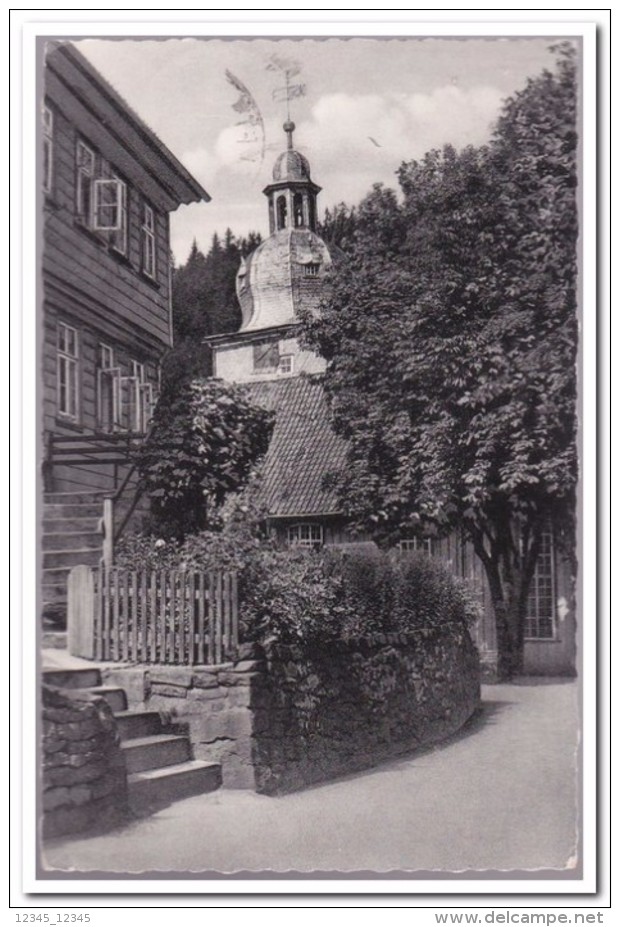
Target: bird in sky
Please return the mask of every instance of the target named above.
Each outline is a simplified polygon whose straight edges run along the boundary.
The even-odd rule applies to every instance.
[[[377,147],[383,147],[372,137],[368,136],[369,140]]]

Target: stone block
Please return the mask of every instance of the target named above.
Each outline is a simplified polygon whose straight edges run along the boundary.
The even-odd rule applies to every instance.
[[[90,801],[92,797],[92,789],[85,785],[78,785],[69,789],[69,798],[71,803],[77,805],[83,805]]]
[[[69,803],[69,789],[66,787],[59,787],[57,788],[52,788],[45,791],[43,797],[43,807],[44,811],[52,810],[56,808]]]
[[[156,683],[189,688],[192,683],[192,677],[195,671],[193,667],[175,666],[167,666],[152,666],[149,671],[151,684],[155,685]]]
[[[226,690],[222,689],[216,682],[216,688],[204,688],[200,687],[187,690],[187,699],[192,701],[213,702],[216,700],[220,700],[224,702],[226,698]]]
[[[238,673],[257,672],[265,668],[265,662],[262,660],[257,660],[244,660],[236,663],[233,668],[233,672]]]
[[[256,785],[255,771],[252,764],[244,761],[238,757],[231,757],[229,760],[224,762],[222,770],[222,784],[224,788],[237,789],[255,789]]]
[[[250,687],[239,686],[237,687],[231,687],[225,691],[226,693],[226,702],[229,707],[240,707],[249,708],[251,701],[251,692]]]
[[[128,704],[133,708],[143,706],[150,693],[150,671],[143,668],[133,667],[117,668],[112,667],[102,669],[102,680],[105,685],[116,686],[125,690],[127,696]]]
[[[158,696],[164,696],[170,698],[186,698],[188,690],[187,688],[181,685],[176,685],[153,682],[151,689],[151,698]]]
[[[192,687],[205,688],[213,688],[218,686],[218,674],[212,670],[194,669],[191,679],[191,683]]]
[[[250,738],[252,730],[252,718],[250,712],[239,709],[209,714],[191,721],[191,738],[203,742],[210,742],[220,739],[236,740],[240,738]]]
[[[255,679],[261,679],[261,673],[246,672],[248,673],[237,673],[231,670],[226,670],[218,672],[218,681],[221,686],[250,686]]]

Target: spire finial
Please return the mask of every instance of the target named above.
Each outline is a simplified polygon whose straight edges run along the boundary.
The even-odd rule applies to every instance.
[[[287,135],[287,146],[288,150],[293,150],[293,133],[296,127],[294,122],[288,118],[283,125],[284,130]]]

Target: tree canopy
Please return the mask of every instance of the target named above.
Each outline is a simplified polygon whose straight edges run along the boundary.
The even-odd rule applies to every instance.
[[[273,425],[271,413],[251,403],[244,387],[214,379],[200,379],[184,384],[158,404],[149,434],[138,450],[136,459],[142,487],[148,492],[158,533],[179,538],[213,525],[219,510],[228,494],[242,488],[252,474],[254,465],[267,450]]]
[[[407,534],[464,529],[486,569],[495,610],[503,675],[519,669],[527,595],[544,528],[551,524],[571,535],[576,479],[576,185],[576,83],[574,51],[566,44],[555,49],[557,63],[506,102],[489,145],[457,151],[449,147],[400,166],[400,195],[377,185],[357,210],[350,260],[339,271],[321,316],[304,318],[305,341],[328,359],[326,382],[337,430],[349,440],[347,473],[335,476],[345,512],[380,540],[390,541]]]

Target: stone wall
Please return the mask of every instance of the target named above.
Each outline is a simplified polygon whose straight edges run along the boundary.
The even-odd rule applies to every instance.
[[[434,629],[309,647],[274,644],[270,646],[242,645],[239,662],[215,666],[174,667],[160,666],[109,669],[103,680],[126,689],[132,706],[160,710],[172,721],[188,725],[195,758],[221,763],[224,788],[251,788],[266,794],[285,792],[358,770],[448,737],[465,723],[479,705],[480,671],[477,652],[467,631],[459,624]]]
[[[268,794],[285,792],[365,768],[414,749],[443,740],[461,728],[480,705],[480,672],[477,652],[466,629],[458,624],[403,634],[377,635],[371,640],[332,643],[319,647],[272,645],[266,652],[266,670],[252,686],[253,732],[253,761],[256,790]]]
[[[124,758],[120,749],[117,728],[111,710],[103,698],[83,690],[62,690],[43,685],[43,735],[42,739],[43,767],[42,786],[43,836],[52,837],[81,831],[88,828],[107,829],[122,820],[127,811],[127,778]]]

